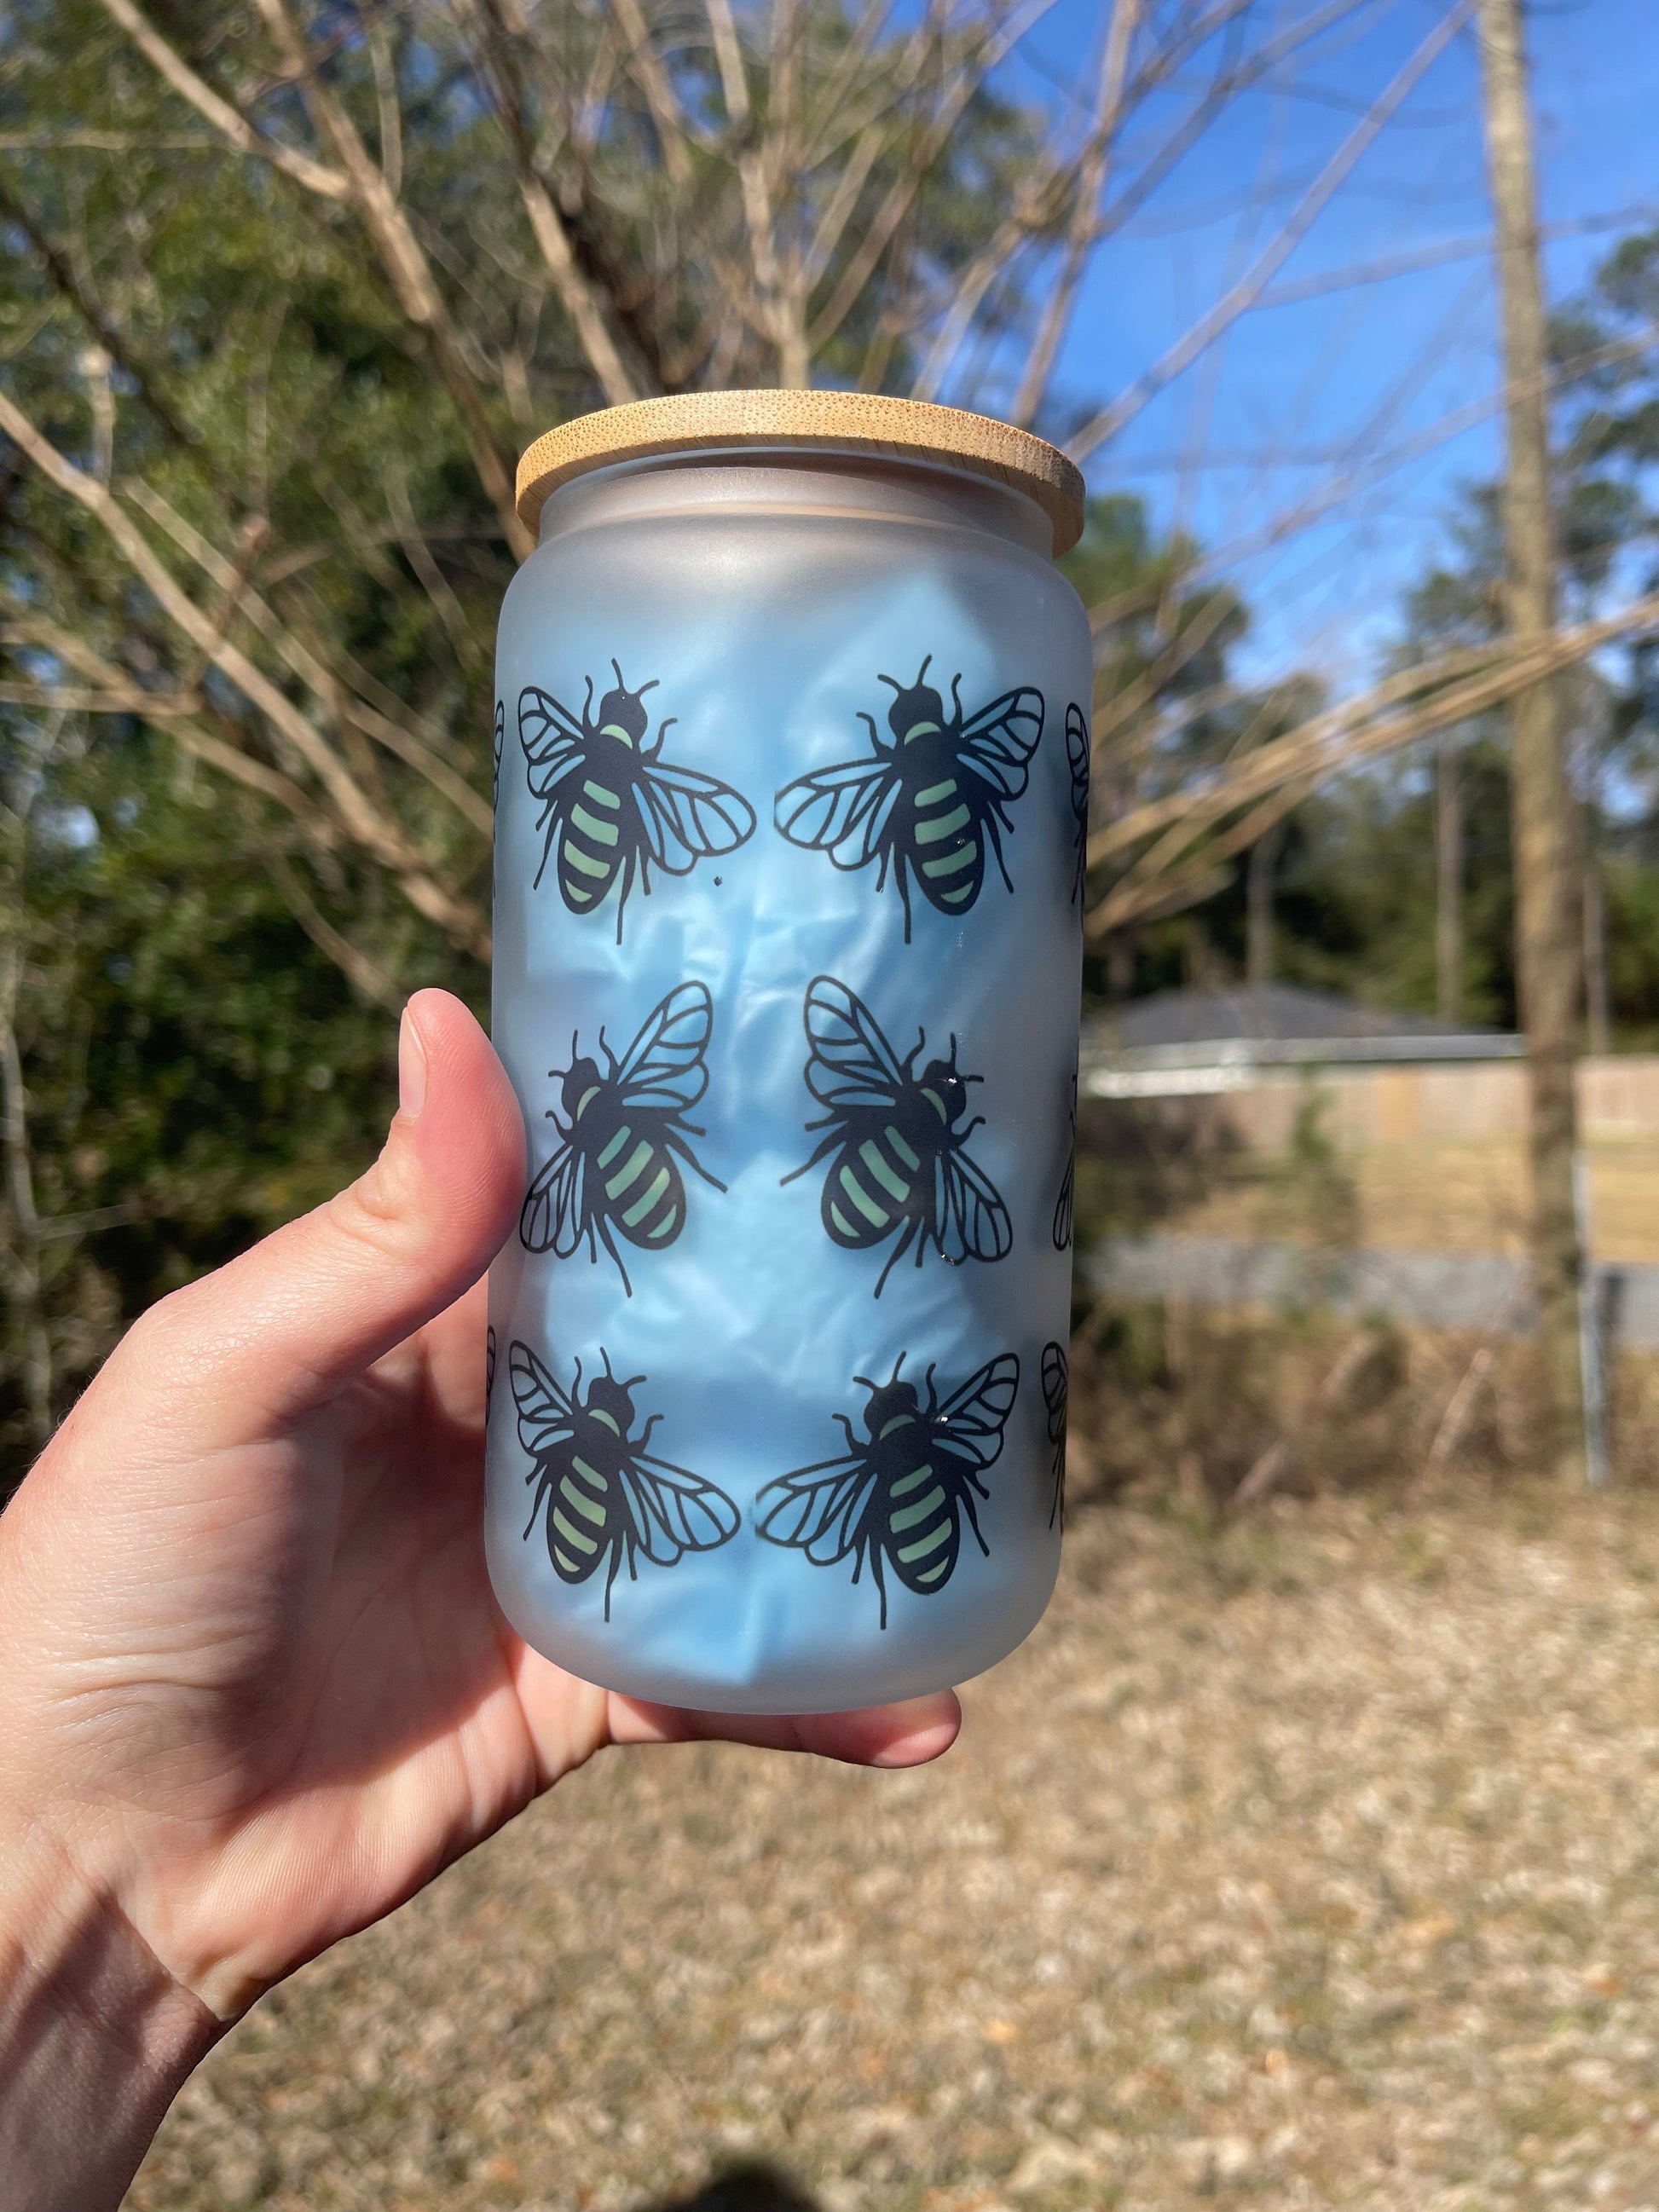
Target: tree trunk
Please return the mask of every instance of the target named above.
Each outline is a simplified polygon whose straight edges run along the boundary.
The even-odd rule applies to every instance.
[[[1587,808],[1583,823],[1583,947],[1588,1047],[1592,1055],[1604,1056],[1611,1050],[1609,992],[1607,963],[1607,930],[1605,898],[1598,853],[1595,848],[1594,814]]]
[[[1246,960],[1247,981],[1253,987],[1268,984],[1273,979],[1274,956],[1274,883],[1276,866],[1284,842],[1286,823],[1281,819],[1250,847],[1247,868]]]
[[[1578,1328],[1580,1263],[1571,1178],[1577,1138],[1574,1079],[1581,975],[1557,688],[1547,679],[1517,696],[1512,711],[1511,799],[1518,983],[1522,1019],[1528,1035],[1533,1206],[1532,1252],[1550,1397],[1552,1457],[1564,1471],[1583,1465],[1583,1401]],[[1509,424],[1505,503],[1508,628],[1517,646],[1534,642],[1554,628],[1555,588],[1547,413],[1545,336],[1527,72],[1518,0],[1480,0],[1480,19],[1488,158],[1500,261]]]
[[[1436,954],[1437,1014],[1441,1020],[1454,1024],[1462,1019],[1463,918],[1463,813],[1462,786],[1459,778],[1459,750],[1452,732],[1441,732],[1436,745]]]

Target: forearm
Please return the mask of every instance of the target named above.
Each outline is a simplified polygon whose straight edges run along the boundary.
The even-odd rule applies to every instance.
[[[212,2014],[166,1973],[111,1900],[93,1894],[68,1865],[33,1839],[0,1838],[0,2212],[114,2212],[174,2094],[221,2030]]]

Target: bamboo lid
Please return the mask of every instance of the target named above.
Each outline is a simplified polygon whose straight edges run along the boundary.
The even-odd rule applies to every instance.
[[[1036,501],[1050,519],[1056,556],[1072,549],[1083,532],[1085,486],[1079,471],[1066,455],[1042,440],[989,417],[930,403],[831,390],[765,389],[657,398],[589,412],[544,434],[525,452],[517,473],[517,513],[532,530],[538,528],[544,501],[559,487],[584,473],[619,461],[712,447],[753,447],[852,449],[890,459],[931,461],[1000,482]]]

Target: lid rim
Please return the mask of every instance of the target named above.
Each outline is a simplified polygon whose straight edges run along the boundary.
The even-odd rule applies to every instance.
[[[929,403],[841,391],[775,389],[689,394],[634,402],[578,416],[536,439],[519,462],[516,509],[529,528],[538,530],[544,502],[554,491],[581,475],[616,463],[713,448],[769,447],[775,450],[839,450],[952,468],[997,482],[1033,501],[1049,519],[1055,557],[1072,549],[1083,532],[1085,488],[1083,477],[1067,456],[1034,434],[984,416]]]

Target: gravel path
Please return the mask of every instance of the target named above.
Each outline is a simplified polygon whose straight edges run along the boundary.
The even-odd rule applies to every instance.
[[[382,1929],[343,1947],[258,2009],[186,2091],[128,2200],[134,2211],[658,2212],[1042,2212],[1242,2203],[1379,2209],[1659,2207],[1659,1498],[1464,1500],[1431,1515],[1346,1504],[1290,1505],[1218,1540],[1125,1510],[1077,1513],[1060,1594],[1037,1637],[969,1693],[964,1742],[932,1773],[879,1778],[712,1748],[614,1756],[586,1772]]]

